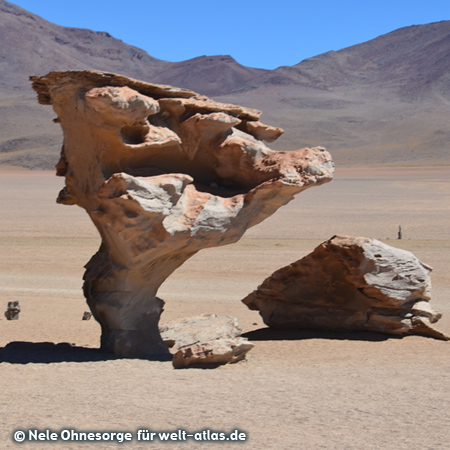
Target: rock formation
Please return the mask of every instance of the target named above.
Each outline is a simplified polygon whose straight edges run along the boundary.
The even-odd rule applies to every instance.
[[[159,286],[175,269],[201,249],[236,242],[248,228],[261,222],[301,191],[332,179],[333,165],[330,155],[321,147],[302,149],[290,152],[273,152],[257,139],[274,140],[282,130],[259,123],[260,112],[249,108],[215,102],[192,91],[161,85],[151,84],[108,73],[86,71],[50,72],[43,77],[30,77],[41,104],[53,106],[64,133],[64,142],[56,175],[65,176],[66,185],[57,198],[58,203],[80,206],[86,210],[101,235],[102,243],[99,250],[86,265],[84,292],[93,315],[102,327],[101,347],[122,357],[163,358],[170,355],[159,334],[158,323],[164,302],[155,296]]]
[[[174,354],[172,363],[175,369],[190,367],[215,367],[219,365],[235,363],[245,359],[246,354],[255,346],[245,338],[238,337],[233,339],[219,339],[211,341],[195,343],[187,346],[182,347]]]
[[[204,314],[194,317],[174,320],[160,327],[162,339],[169,347],[176,350],[172,361],[174,368],[199,367],[212,367],[229,363],[234,363],[245,359],[246,354],[255,346],[245,338],[239,337],[242,331],[236,318],[227,316],[217,316],[213,314]]]
[[[10,301],[12,302],[8,302],[7,311],[6,309],[5,316],[8,321],[9,320],[18,320],[20,311],[21,311],[19,302],[17,301]]]
[[[169,348],[178,349],[184,346],[200,342],[206,342],[221,339],[233,339],[241,336],[242,330],[236,318],[228,316],[218,316],[214,314],[206,313],[201,315],[187,318],[177,319],[160,326],[160,332],[163,340]]]
[[[431,308],[429,303],[431,286],[429,274],[432,268],[421,262],[410,252],[395,248],[376,240],[362,237],[336,236],[318,246],[312,253],[288,266],[278,270],[261,284],[258,289],[242,300],[250,309],[259,310],[264,322],[271,327],[325,330],[369,330],[397,335],[412,334],[420,334],[447,340],[450,338],[431,326],[442,316]]]

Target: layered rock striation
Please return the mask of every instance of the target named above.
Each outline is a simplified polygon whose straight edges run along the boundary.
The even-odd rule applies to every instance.
[[[176,269],[201,249],[236,242],[248,228],[256,225],[292,199],[294,195],[310,187],[330,181],[334,172],[330,154],[320,147],[284,152],[273,152],[260,140],[272,141],[282,133],[281,129],[261,124],[259,111],[235,105],[220,103],[188,90],[142,82],[114,74],[89,71],[50,72],[43,77],[30,77],[41,104],[53,106],[64,133],[64,142],[56,174],[65,177],[66,185],[56,200],[65,205],[78,205],[86,210],[101,235],[102,243],[99,250],[86,265],[84,292],[93,315],[102,327],[101,348],[123,357],[160,358],[170,355],[159,334],[158,323],[164,302],[156,296],[159,286]]]
[[[368,330],[398,335],[419,334],[447,340],[450,338],[434,328],[432,324],[440,320],[441,314],[433,310],[430,305],[431,293],[430,267],[419,260],[410,252],[392,247],[374,239],[359,237],[336,236],[318,246],[312,253],[286,267],[279,269],[262,283],[257,290],[247,296],[243,301],[250,309],[258,310],[266,324],[275,328],[289,328],[344,331]]]

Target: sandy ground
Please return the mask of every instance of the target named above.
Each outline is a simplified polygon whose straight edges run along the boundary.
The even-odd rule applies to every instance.
[[[0,170],[0,306],[5,309],[8,301],[19,300],[22,308],[18,322],[0,318],[1,449],[167,448],[186,449],[208,448],[367,450],[373,449],[448,450],[450,439],[450,343],[417,336],[398,338],[368,333],[268,332],[257,313],[249,310],[239,301],[275,270],[298,259],[335,234],[373,237],[411,251],[433,267],[433,306],[444,314],[437,327],[450,334],[450,167],[418,168],[352,168],[337,169],[335,181],[321,187],[308,190],[265,222],[249,231],[237,245],[202,251],[185,264],[162,287],[159,294],[167,303],[161,322],[205,312],[237,316],[246,335],[256,344],[247,361],[211,370],[174,370],[169,362],[108,359],[94,350],[99,344],[99,327],[94,320],[80,320],[87,309],[81,290],[83,266],[99,246],[99,238],[83,209],[58,205],[54,201],[64,182],[51,173]],[[134,439],[121,445],[114,442],[27,442],[20,445],[11,440],[14,430],[129,431]],[[229,433],[237,429],[247,434],[246,442],[202,442],[191,440],[174,442],[136,441],[136,433],[140,428],[156,432],[183,429],[191,433],[207,429]],[[399,224],[403,231],[403,241],[396,240]]]

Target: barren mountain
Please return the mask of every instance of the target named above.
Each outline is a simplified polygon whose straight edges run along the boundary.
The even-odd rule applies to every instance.
[[[278,143],[279,149],[287,149],[297,145],[323,145],[331,151],[336,161],[342,164],[449,164],[450,160],[450,36],[450,20],[437,23],[402,28],[367,42],[307,59],[292,67],[281,67],[247,83],[239,92],[228,94],[220,99],[230,101],[237,101],[265,111],[265,119],[288,130]]]
[[[238,63],[229,55],[223,56],[202,56],[177,63],[173,63],[167,66],[166,69],[155,75],[152,80],[157,83],[170,84],[174,86],[187,87],[192,90],[196,91],[209,96],[216,96],[226,94],[237,90],[244,86],[249,82],[256,79],[265,74],[270,73],[270,71],[242,66]]]
[[[267,85],[292,85],[329,90],[344,86],[348,87],[363,86],[371,90],[379,90],[396,95],[407,101],[424,98],[434,92],[450,97],[450,20],[441,22],[402,28],[369,41],[337,51],[332,51],[307,59],[292,67],[281,67],[267,73],[259,78],[248,83],[243,89],[247,90]]]
[[[203,56],[186,61],[171,63],[153,58],[141,49],[128,45],[104,32],[57,26],[6,1],[0,0],[0,163],[33,168],[51,168],[57,159],[62,139],[59,126],[52,123],[54,112],[38,104],[28,81],[28,75],[42,75],[51,70],[94,69],[118,73],[148,81],[189,88],[217,99],[260,109],[264,112],[263,121],[284,128],[286,132],[272,147],[280,149],[294,149],[309,145],[322,145],[328,148],[338,164],[448,164],[450,160],[450,129],[450,21],[402,28],[367,42],[307,59],[292,67],[281,67],[272,71],[251,68],[240,65],[231,56]]]
[[[123,43],[106,32],[96,32],[85,29],[62,27],[51,23],[35,15],[4,0],[0,0],[0,91],[7,93],[22,91],[24,87],[31,92],[31,88],[28,79],[29,74],[43,75],[51,70],[86,69],[94,69],[122,73],[128,76],[148,80],[156,73],[166,68],[169,63],[151,57],[143,50]]]

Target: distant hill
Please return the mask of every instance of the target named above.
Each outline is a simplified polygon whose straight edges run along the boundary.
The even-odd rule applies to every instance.
[[[380,90],[399,97],[409,102],[433,94],[444,95],[450,99],[450,20],[441,22],[402,28],[369,41],[337,51],[331,51],[305,60],[291,67],[281,67],[267,73],[245,85],[244,90],[252,89],[267,85],[287,85],[309,87],[328,90],[340,87],[365,87],[371,90]]]
[[[307,59],[292,67],[280,67],[249,82],[238,91],[219,98],[228,101],[238,101],[248,106],[264,110],[264,119],[284,128],[288,131],[274,144],[280,149],[287,149],[302,145],[323,145],[331,151],[336,161],[341,164],[450,164],[450,20],[437,23],[402,28],[367,42]]]
[[[197,92],[210,96],[214,96],[226,94],[240,89],[249,82],[271,72],[267,70],[251,68],[239,64],[229,55],[221,56],[202,56],[177,63],[172,63],[166,67],[166,69],[155,75],[152,80],[157,83],[168,84],[175,86],[186,87]]]
[[[284,66],[271,71],[246,67],[239,64],[230,56],[202,56],[186,61],[172,63],[153,58],[143,50],[129,45],[113,37],[106,31],[101,32],[55,25],[8,2],[0,0],[0,163],[31,168],[52,168],[57,159],[62,140],[61,128],[51,122],[54,114],[50,108],[39,105],[28,81],[28,75],[43,75],[51,70],[94,69],[118,73],[142,80],[188,88],[217,99],[262,109],[264,122],[284,128],[286,133],[270,147],[283,150],[312,145],[322,145],[328,148],[338,164],[450,164],[450,21],[408,27],[397,30],[364,43],[304,60],[293,66]]]

